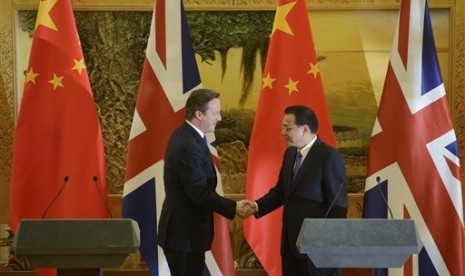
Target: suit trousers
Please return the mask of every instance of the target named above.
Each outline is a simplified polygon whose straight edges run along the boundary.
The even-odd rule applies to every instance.
[[[205,266],[205,252],[187,252],[172,250],[163,249],[170,271],[172,276],[202,276]]]
[[[304,276],[329,276],[333,275],[333,268],[316,268],[306,255],[302,255],[301,257],[296,257],[290,254],[285,254],[287,255],[282,256],[282,262],[283,276],[297,276],[295,275]]]

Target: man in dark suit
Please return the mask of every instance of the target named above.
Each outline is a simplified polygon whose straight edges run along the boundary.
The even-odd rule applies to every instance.
[[[202,275],[205,265],[205,252],[211,249],[214,234],[213,211],[229,219],[233,219],[236,213],[242,215],[249,214],[248,207],[243,201],[236,202],[230,199],[225,198],[216,193],[217,176],[212,158],[205,137],[205,133],[214,131],[216,125],[221,119],[219,93],[206,89],[199,89],[192,92],[186,103],[185,110],[185,122],[173,132],[167,145],[165,156],[164,173],[165,198],[162,208],[158,226],[158,243],[163,249],[172,276],[193,275]]]
[[[321,141],[316,134],[318,123],[315,113],[309,108],[305,106],[290,106],[285,109],[282,127],[282,134],[288,146],[284,154],[282,165],[277,183],[267,194],[255,201],[255,217],[259,218],[271,212],[279,207],[284,205],[281,244],[283,276],[326,275],[331,275],[334,270],[330,268],[316,268],[310,260],[307,255],[298,253],[296,242],[304,218],[346,218],[348,203],[347,189],[345,182],[345,169],[343,159],[338,151]]]

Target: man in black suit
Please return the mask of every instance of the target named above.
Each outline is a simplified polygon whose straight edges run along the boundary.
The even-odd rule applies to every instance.
[[[321,141],[317,135],[318,121],[314,112],[309,107],[296,105],[287,107],[284,112],[282,127],[282,134],[288,146],[284,154],[282,165],[277,183],[267,194],[255,201],[254,210],[257,219],[284,205],[281,244],[283,276],[326,275],[331,275],[334,270],[330,268],[316,268],[310,260],[307,255],[298,253],[296,242],[304,218],[346,218],[348,203],[347,189],[345,182],[345,169],[343,159],[337,150]]]
[[[158,243],[163,249],[172,276],[193,275],[202,275],[205,265],[205,252],[211,249],[214,234],[213,211],[229,219],[233,219],[236,213],[242,216],[250,215],[249,206],[243,201],[236,202],[216,194],[217,176],[212,158],[205,137],[205,133],[214,132],[216,125],[221,119],[219,93],[206,89],[199,89],[192,92],[186,103],[185,110],[185,122],[173,132],[167,145],[165,156],[164,175],[165,198],[162,208],[158,226]]]

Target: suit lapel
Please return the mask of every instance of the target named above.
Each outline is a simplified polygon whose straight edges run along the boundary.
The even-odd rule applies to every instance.
[[[201,150],[205,155],[210,164],[212,171],[212,175],[215,179],[213,187],[214,189],[216,186],[216,179],[217,177],[215,168],[212,156],[207,143],[205,141],[195,129],[187,123],[184,123],[184,127],[190,135],[192,135],[193,139],[198,143]]]

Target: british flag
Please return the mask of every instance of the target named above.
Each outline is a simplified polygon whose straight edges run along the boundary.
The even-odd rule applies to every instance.
[[[166,275],[170,274],[163,252],[157,245],[157,223],[164,198],[163,169],[165,148],[171,133],[184,121],[184,105],[191,91],[201,87],[201,81],[196,62],[184,9],[181,0],[157,0],[154,9],[142,75],[132,126],[128,143],[128,154],[122,208],[122,217],[131,218],[138,222],[141,233],[140,251],[152,275]],[[219,216],[215,216],[215,237],[211,251],[207,252],[206,257],[208,272],[212,275],[234,275],[233,263],[227,221]],[[220,181],[216,192],[223,194]],[[217,150],[210,145],[210,151],[217,156]],[[207,138],[213,143],[215,137],[211,135]],[[224,241],[228,245],[217,246]]]
[[[363,216],[367,218],[387,218],[389,206],[395,218],[412,218],[415,222],[423,247],[419,254],[411,257],[402,268],[388,270],[390,274],[407,275],[465,275],[464,260],[462,195],[459,174],[459,160],[457,142],[448,108],[445,89],[440,72],[427,2],[423,0],[402,0],[400,9],[398,25],[395,36],[386,78],[377,117],[370,142],[367,171]]]

